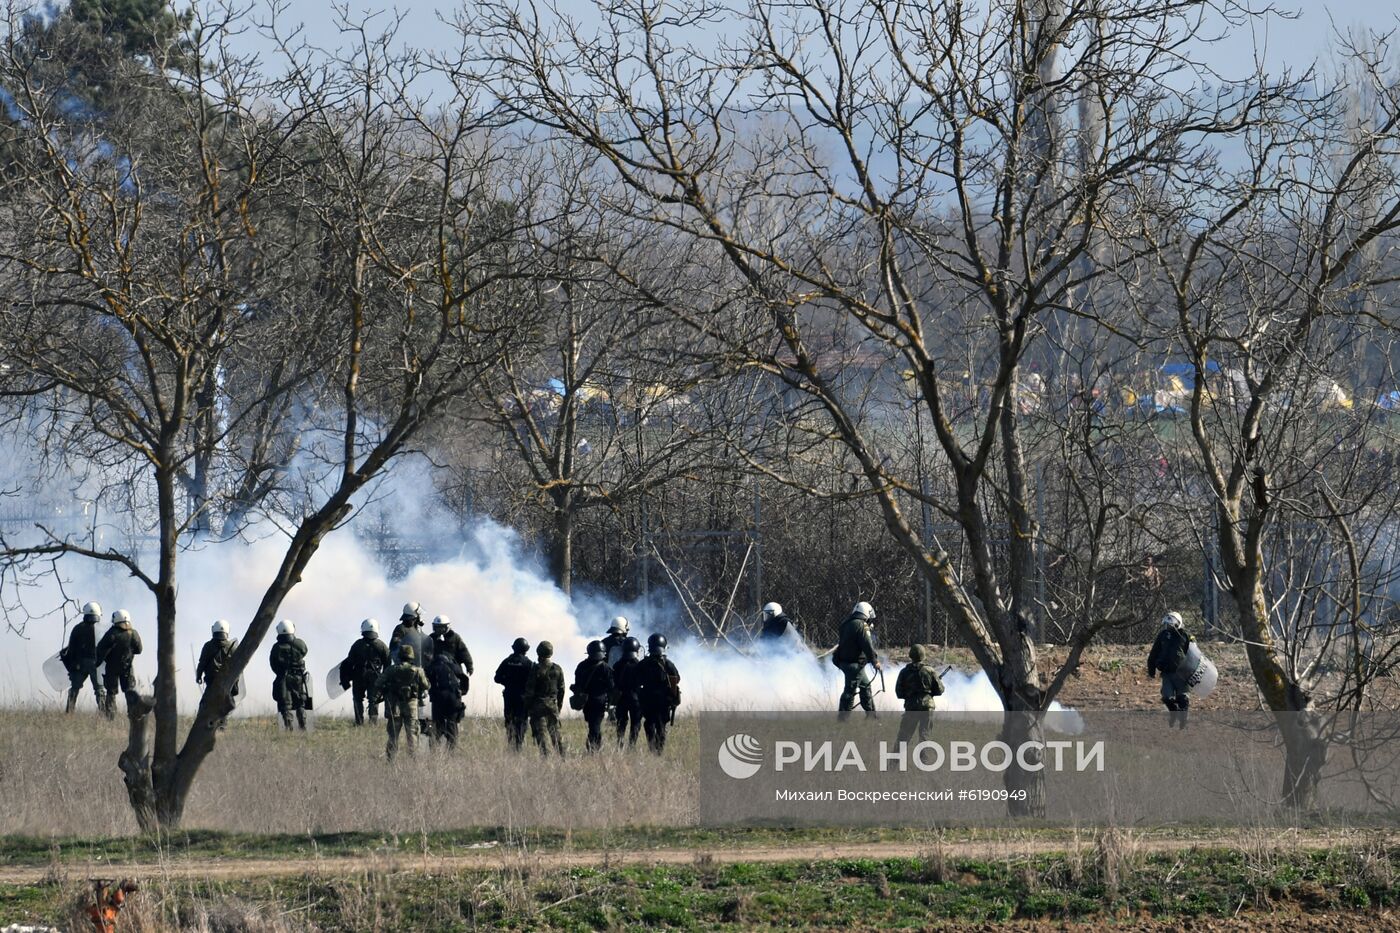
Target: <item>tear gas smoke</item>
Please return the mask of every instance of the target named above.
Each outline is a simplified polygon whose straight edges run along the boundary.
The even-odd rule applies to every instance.
[[[570,678],[590,639],[601,637],[612,617],[626,615],[643,644],[649,631],[664,631],[671,640],[670,654],[682,674],[683,713],[705,710],[832,710],[841,688],[840,674],[827,658],[817,656],[798,638],[746,646],[712,645],[682,636],[681,608],[663,602],[641,607],[578,587],[571,601],[544,575],[511,530],[479,520],[452,553],[443,554],[443,530],[458,523],[437,509],[431,496],[404,493],[431,488],[424,472],[400,466],[389,495],[354,520],[361,523],[392,515],[397,540],[432,543],[421,562],[397,579],[350,528],[329,535],[278,615],[295,621],[298,635],[308,644],[316,715],[350,715],[349,693],[330,701],[324,692],[325,672],[343,660],[365,617],[377,618],[386,643],[404,602],[420,602],[425,620],[447,614],[472,653],[476,669],[466,699],[468,715],[493,715],[501,710],[500,690],[491,677],[515,638],[553,641],[556,659]],[[146,647],[134,666],[144,688],[155,668],[154,599],[139,583],[77,556],[60,562],[60,580],[46,575],[35,585],[7,595],[8,606],[20,595],[32,617],[21,634],[0,628],[0,703],[10,706],[56,704],[63,699],[44,679],[40,665],[60,649],[83,601],[99,600],[107,617],[116,608],[128,608]],[[200,688],[194,682],[195,661],[215,619],[229,619],[234,637],[239,637],[284,554],[285,540],[279,533],[196,547],[180,555],[177,672],[181,710],[193,711]],[[937,702],[940,711],[1000,711],[1001,703],[985,675],[950,671],[942,677],[948,692]],[[235,716],[272,713],[272,676],[265,659],[274,639],[270,635],[246,673],[246,689]],[[887,692],[876,700],[881,710],[901,709],[893,694],[898,667],[886,667]],[[83,693],[81,708],[91,709],[91,693]]]

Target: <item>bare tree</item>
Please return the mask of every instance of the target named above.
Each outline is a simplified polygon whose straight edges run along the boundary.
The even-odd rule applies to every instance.
[[[1191,57],[1208,9],[1245,18],[1234,4],[1109,2],[1073,5],[852,2],[837,0],[674,7],[646,0],[599,5],[602,28],[591,32],[559,14],[546,19],[500,5],[466,28],[487,34],[487,53],[508,81],[504,102],[535,122],[602,155],[631,195],[614,209],[706,243],[711,267],[725,266],[736,309],[726,349],[814,403],[827,433],[842,443],[863,492],[878,504],[890,533],[913,558],[1010,711],[1008,740],[1034,734],[1065,673],[1045,680],[1037,660],[1034,571],[1038,540],[1025,411],[1016,402],[1024,365],[1052,319],[1076,314],[1075,291],[1100,272],[1093,249],[1137,177],[1168,162],[1186,176],[1201,169],[1210,144],[1252,125],[1275,90],[1240,88],[1207,96],[1197,92],[1210,77]],[[879,383],[904,369],[943,482],[925,487],[899,470],[880,420]],[[926,540],[907,506],[922,503],[958,530],[967,559],[961,571],[940,539]],[[1069,146],[1073,106],[1085,94],[1099,102],[1086,139]],[[1035,775],[1012,770],[1007,785],[1026,794],[1021,812],[1039,811],[1042,786]],[[1085,642],[1109,619],[1099,618],[1077,634]],[[755,456],[754,466],[781,475],[785,468]],[[960,392],[957,374],[966,373],[976,391]]]
[[[155,596],[157,673],[152,699],[129,692],[130,742],[120,761],[132,806],[143,829],[178,826],[188,794],[232,705],[229,692],[259,649],[281,604],[327,536],[347,519],[362,495],[438,411],[477,384],[482,370],[498,357],[512,314],[493,297],[493,286],[508,274],[517,232],[487,125],[469,92],[427,113],[409,91],[424,65],[391,51],[394,34],[343,21],[354,44],[342,55],[324,55],[283,40],[272,23],[286,72],[265,76],[222,45],[237,21],[194,20],[186,36],[200,61],[189,73],[135,65],[125,78],[144,89],[142,113],[79,120],[54,89],[32,79],[34,62],[12,41],[0,69],[20,114],[11,142],[20,159],[7,180],[5,229],[0,255],[9,286],[0,317],[0,347],[13,393],[48,407],[62,454],[126,468],[140,494],[127,499],[133,525],[154,538],[154,560],[137,548],[91,547],[74,537],[42,530],[30,540],[4,542],[3,555],[11,567],[69,555],[117,564]],[[295,467],[279,481],[253,483],[258,507],[287,534],[286,552],[227,668],[209,684],[182,739],[175,682],[179,554],[194,542],[205,504],[181,482],[201,457],[206,471],[250,474],[242,433],[282,435],[275,411],[298,409],[291,424],[306,437]],[[236,509],[245,516],[253,504],[246,495]]]
[[[1141,195],[1144,222],[1135,235],[1150,246],[1164,301],[1144,310],[1195,370],[1189,402],[1190,446],[1183,457],[1208,490],[1223,585],[1237,607],[1241,634],[1263,705],[1277,715],[1287,753],[1282,799],[1306,809],[1315,803],[1335,711],[1362,705],[1385,650],[1375,643],[1392,583],[1396,494],[1375,407],[1351,397],[1343,387],[1360,358],[1389,359],[1394,319],[1368,311],[1361,297],[1395,279],[1396,232],[1400,230],[1400,97],[1395,74],[1375,52],[1353,49],[1351,75],[1373,108],[1365,120],[1347,122],[1339,91],[1296,97],[1251,137],[1240,166],[1225,169],[1210,186],[1165,174]],[[1345,676],[1324,684],[1324,675],[1339,662]]]
[[[536,169],[550,184],[530,187],[539,193],[539,203],[530,205],[534,269],[520,301],[534,308],[529,323],[491,374],[483,412],[511,458],[526,469],[524,491],[548,510],[547,549],[555,582],[568,594],[573,581],[575,524],[579,514],[596,509],[617,510],[665,483],[696,471],[706,458],[703,406],[698,396],[717,370],[700,345],[668,315],[660,301],[678,290],[675,274],[685,274],[686,267],[644,231],[613,226],[602,207],[606,192],[592,187],[597,174],[576,154],[539,146],[531,148]],[[643,282],[630,282],[610,273],[621,263],[646,270]]]

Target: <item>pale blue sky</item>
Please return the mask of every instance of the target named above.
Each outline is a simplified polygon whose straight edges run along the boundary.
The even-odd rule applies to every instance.
[[[1251,72],[1257,54],[1272,73],[1286,67],[1297,68],[1326,55],[1337,31],[1364,28],[1400,32],[1400,0],[1246,0],[1259,8],[1270,2],[1295,13],[1295,18],[1270,17],[1265,21],[1256,21],[1251,31],[1237,30],[1226,40],[1210,46],[1203,58],[1213,67],[1229,77],[1241,77]],[[453,45],[454,35],[441,21],[438,11],[449,14],[462,6],[441,0],[398,3],[397,9],[410,11],[399,32],[403,43],[428,50]],[[344,43],[328,11],[328,0],[287,0],[283,22],[294,20],[305,24],[307,38],[317,46],[333,48]],[[595,6],[586,0],[558,0],[558,7],[585,22],[596,17]],[[395,6],[350,0],[351,10],[361,12],[388,11]]]

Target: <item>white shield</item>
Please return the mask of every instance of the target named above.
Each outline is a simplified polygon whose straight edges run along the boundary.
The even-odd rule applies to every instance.
[[[54,691],[65,692],[70,688],[70,679],[67,671],[60,657],[56,654],[42,662],[42,673]]]
[[[334,700],[345,693],[345,688],[341,687],[340,674],[340,665],[338,664],[328,671],[325,682],[327,698],[330,700]]]

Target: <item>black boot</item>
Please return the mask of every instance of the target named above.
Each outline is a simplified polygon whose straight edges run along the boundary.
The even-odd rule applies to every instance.
[[[76,689],[70,689],[67,696],[65,714],[72,714],[75,710],[79,691]]]
[[[1183,732],[1187,726],[1187,719],[1189,708],[1189,696],[1183,695],[1179,695],[1176,699],[1177,703],[1177,714],[1179,727]]]

